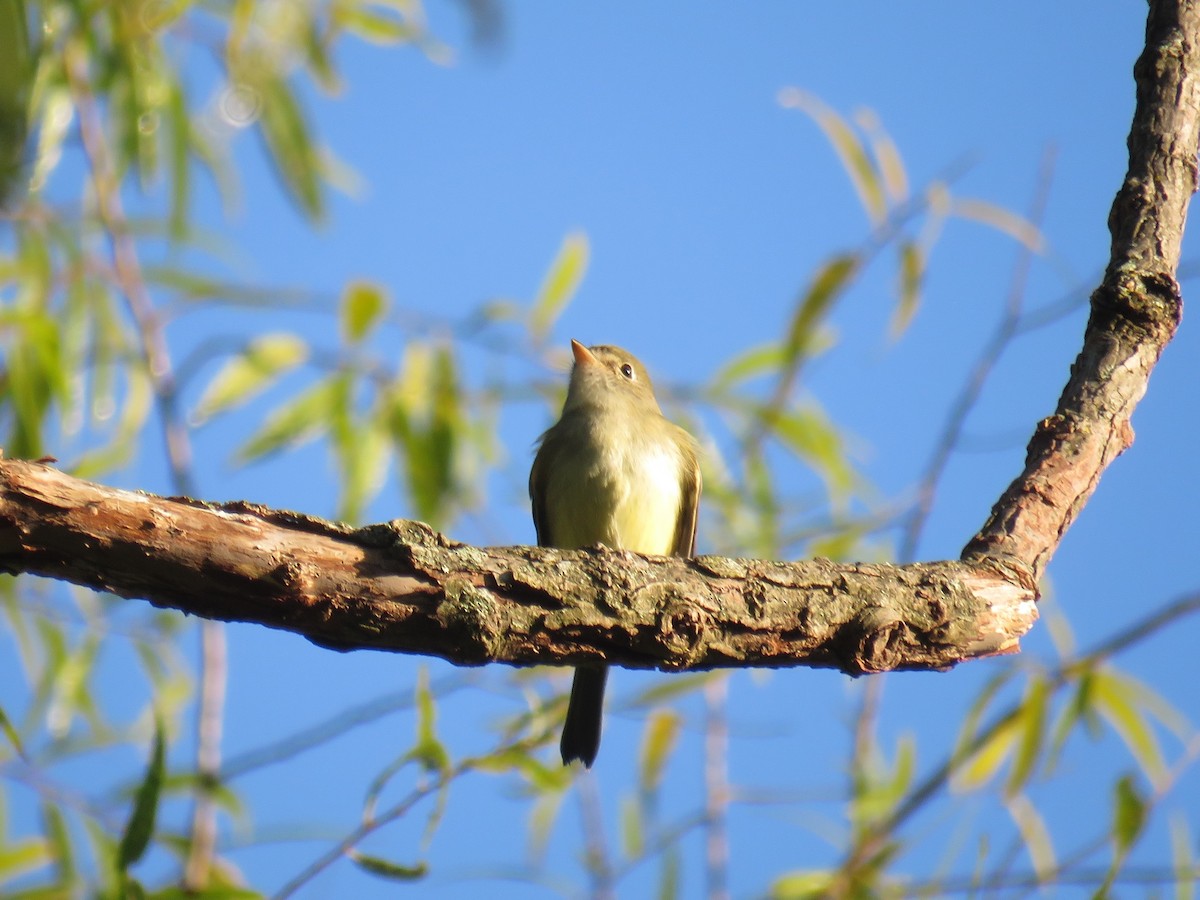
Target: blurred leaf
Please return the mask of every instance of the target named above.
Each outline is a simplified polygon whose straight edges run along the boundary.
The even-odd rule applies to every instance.
[[[429,683],[428,669],[422,665],[418,671],[418,676],[415,691],[415,706],[417,713],[417,740],[408,757],[417,761],[427,770],[440,773],[447,771],[450,766],[449,754],[436,735],[436,705]]]
[[[337,384],[335,379],[327,379],[319,382],[268,414],[265,424],[238,450],[237,459],[242,462],[249,462],[270,454],[305,443],[328,431],[330,421],[335,413],[334,404],[337,394]]]
[[[162,720],[156,717],[151,757],[145,776],[136,793],[132,812],[124,830],[117,852],[116,864],[119,870],[124,871],[143,856],[153,834],[160,793],[165,773],[165,740]]]
[[[260,126],[270,157],[288,193],[306,215],[315,220],[322,219],[324,207],[320,171],[317,154],[302,110],[286,80],[275,72],[266,72],[252,85],[259,92]]]
[[[952,213],[962,218],[973,220],[1007,234],[1033,252],[1043,253],[1045,242],[1040,230],[1030,221],[1006,208],[979,199],[955,199],[952,204]]]
[[[1044,820],[1025,794],[1016,793],[1006,798],[1005,805],[1017,826],[1035,872],[1039,880],[1048,881],[1052,878],[1057,863],[1050,835]]]
[[[770,885],[768,896],[771,900],[820,900],[834,896],[831,892],[836,880],[836,873],[819,869],[785,874],[776,878]]]
[[[1147,802],[1139,792],[1132,776],[1127,774],[1118,779],[1114,787],[1114,809],[1112,829],[1113,841],[1119,856],[1124,856],[1141,834],[1145,826],[1148,814]]]
[[[420,29],[415,27],[390,4],[374,4],[358,2],[339,2],[334,4],[331,18],[336,25],[366,41],[385,46],[412,41],[420,36]],[[383,9],[373,8],[383,5]]]
[[[3,708],[4,707],[0,707],[0,728],[20,757],[24,758],[26,755],[20,739],[19,734]]]
[[[344,342],[357,344],[370,334],[379,323],[387,310],[388,301],[382,289],[374,283],[363,281],[356,281],[349,284],[343,292],[341,299],[340,312],[341,329]]]
[[[772,342],[759,345],[737,353],[717,371],[712,380],[711,389],[715,392],[724,391],[744,381],[770,374],[779,368],[783,361],[783,349],[778,343]]]
[[[660,787],[669,757],[677,743],[682,724],[679,714],[670,709],[659,709],[651,713],[647,720],[640,751],[639,768],[639,788],[645,792],[655,792]]]
[[[23,183],[25,149],[29,123],[29,102],[33,73],[29,42],[29,29],[25,14],[25,3],[20,0],[0,0],[0,70],[0,209],[5,208],[18,192],[18,186]]]
[[[773,408],[764,410],[763,422],[781,441],[785,446],[810,465],[826,483],[832,494],[843,494],[853,486],[853,474],[846,460],[845,452],[840,435],[822,411],[810,404],[804,409],[784,410]]]
[[[855,119],[856,123],[866,136],[870,144],[872,155],[877,164],[888,199],[894,203],[906,200],[909,193],[907,174],[896,144],[882,126],[879,117],[874,110],[862,109],[856,112]]]
[[[202,422],[228,409],[241,405],[266,390],[283,375],[308,359],[309,349],[307,343],[299,336],[289,333],[271,333],[254,338],[242,352],[230,358],[214,377],[199,400],[195,414],[196,420]]]
[[[886,218],[887,206],[879,172],[858,136],[846,120],[810,93],[796,88],[788,88],[781,92],[780,99],[784,106],[801,110],[811,117],[821,129],[832,146],[847,173],[872,224],[877,226]]]
[[[1018,713],[1019,741],[1005,788],[1006,795],[1012,796],[1021,792],[1038,764],[1044,744],[1049,686],[1044,678],[1035,674],[1030,679]]]
[[[958,772],[958,784],[962,789],[972,790],[980,787],[991,779],[1014,751],[1020,735],[1020,716],[1014,716],[1004,721],[995,730],[968,759]]]
[[[449,500],[457,493],[456,464],[464,425],[456,366],[449,347],[414,344],[406,352],[399,381],[390,395],[389,429],[406,463],[408,492],[418,517],[436,527],[447,517]]]
[[[56,881],[59,886],[66,888],[77,886],[79,875],[75,861],[75,852],[67,823],[59,807],[49,801],[41,804],[41,816],[49,850],[56,872]]]
[[[920,304],[921,284],[924,272],[924,261],[923,254],[919,246],[912,241],[901,241],[899,249],[898,302],[892,317],[890,331],[893,338],[899,337],[907,330]]]
[[[817,346],[818,327],[837,299],[857,273],[860,263],[859,257],[854,254],[836,254],[822,264],[803,293],[789,327],[784,349],[784,362],[790,367],[795,367],[800,360],[812,355]]]
[[[1159,743],[1145,714],[1147,689],[1128,676],[1116,673],[1109,668],[1095,671],[1092,679],[1091,698],[1094,709],[1120,736],[1143,771],[1153,784],[1160,784],[1166,775],[1166,766]]]
[[[546,274],[530,311],[530,330],[535,340],[539,342],[545,338],[561,313],[574,295],[586,271],[589,258],[589,242],[585,233],[575,231],[565,237],[554,260]]]
[[[367,855],[352,850],[348,855],[356,865],[372,875],[394,880],[411,881],[422,879],[428,875],[428,864],[423,862],[413,865],[406,865],[386,860],[376,856]]]
[[[676,900],[681,896],[682,878],[682,866],[681,855],[676,845],[672,845],[664,852],[656,896],[660,900]]]
[[[192,143],[191,126],[185,90],[181,84],[172,79],[167,103],[163,111],[169,148],[171,197],[169,217],[170,234],[174,240],[181,240],[185,235],[188,217],[191,184],[190,159],[190,148]]]

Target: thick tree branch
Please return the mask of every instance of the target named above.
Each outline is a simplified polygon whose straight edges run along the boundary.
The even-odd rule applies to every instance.
[[[963,551],[963,559],[1003,558],[1028,567],[1034,580],[1039,579],[1065,533],[1095,489],[1105,468],[1132,443],[1131,414],[1146,390],[1150,373],[1181,320],[1182,302],[1176,275],[1188,205],[1197,185],[1197,156],[1200,115],[1200,5],[1194,0],[1156,0],[1150,4],[1145,50],[1134,67],[1138,101],[1128,141],[1129,170],[1110,211],[1111,257],[1103,281],[1093,294],[1083,345],[1054,414],[1040,422],[1027,450],[1026,468],[997,502],[987,522]]]
[[[1037,617],[1034,592],[994,563],[941,562],[904,566],[842,565],[823,560],[785,563],[706,557],[684,560],[595,550],[565,551],[531,547],[477,548],[450,541],[421,524],[401,521],[355,530],[308,517],[237,503],[219,506],[118,490],[79,480],[42,464],[0,459],[0,568],[61,579],[214,619],[253,622],[300,633],[320,645],[341,649],[371,648],[440,656],[459,663],[574,664],[596,659],[635,668],[681,669],[732,666],[823,666],[855,674],[903,668],[943,668],[966,658],[1011,652]]]

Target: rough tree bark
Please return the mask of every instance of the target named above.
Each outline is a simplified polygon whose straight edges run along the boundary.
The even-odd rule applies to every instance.
[[[1132,442],[1131,413],[1146,389],[1150,372],[1180,321],[1182,304],[1175,276],[1188,204],[1197,183],[1197,139],[1200,116],[1200,0],[1153,0],[1148,20],[1146,49],[1135,67],[1137,106],[1129,140],[1130,166],[1111,211],[1112,253],[1103,282],[1094,293],[1084,343],[1054,414],[1039,424],[1028,448],[1026,469],[1004,493],[960,560],[903,566],[841,565],[822,560],[786,563],[704,557],[682,561],[606,551],[468,547],[448,540],[420,523],[400,522],[357,529],[243,503],[216,505],[121,491],[84,482],[37,463],[0,460],[0,569],[55,577],[215,619],[248,621],[295,631],[322,645],[340,649],[375,648],[441,656],[461,664],[607,662],[625,666],[677,669],[723,666],[831,666],[853,673],[948,666],[962,659],[1013,651],[1036,619],[1037,582],[1066,531],[1095,489],[1103,470]]]

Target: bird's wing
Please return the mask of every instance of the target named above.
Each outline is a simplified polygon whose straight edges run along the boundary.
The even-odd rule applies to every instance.
[[[698,455],[693,447],[691,437],[687,436],[685,459],[681,474],[681,505],[672,555],[681,556],[690,556],[694,553],[698,511],[702,482]]]

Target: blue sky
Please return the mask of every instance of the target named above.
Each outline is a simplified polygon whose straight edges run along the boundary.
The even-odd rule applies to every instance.
[[[1145,4],[1130,2],[888,4],[863,0],[838,4],[507,4],[499,41],[473,48],[459,7],[432,3],[431,30],[455,50],[456,62],[438,66],[416,52],[345,43],[337,54],[348,87],[337,99],[311,93],[320,134],[363,183],[355,194],[335,196],[326,225],[311,230],[291,211],[252,138],[235,144],[244,175],[241,209],[225,219],[211,190],[198,196],[198,214],[231,250],[224,272],[253,282],[296,284],[335,296],[347,279],[368,278],[386,285],[398,309],[456,320],[490,299],[529,300],[565,234],[585,232],[592,248],[588,274],[551,338],[628,346],[667,384],[702,382],[736,353],[780,335],[798,292],[822,259],[862,242],[869,226],[846,175],[813,120],[778,103],[780,89],[801,87],[844,115],[869,107],[896,141],[916,188],[968,160],[951,192],[1024,212],[1035,197],[1041,160],[1052,147],[1056,158],[1043,227],[1048,251],[1033,262],[1025,298],[1034,310],[1093,287],[1108,255],[1107,212],[1122,177],[1133,96],[1132,65],[1142,46]],[[861,469],[884,496],[903,497],[919,478],[956,391],[1002,312],[1019,247],[1010,239],[976,222],[951,220],[933,255],[922,308],[907,336],[889,340],[893,263],[879,259],[835,314],[837,346],[805,372],[805,389],[849,435]],[[1186,324],[1166,354],[1133,421],[1138,441],[1110,470],[1049,568],[1049,594],[1085,648],[1197,585],[1194,560],[1196,342]],[[735,785],[797,798],[795,803],[735,806],[732,822],[734,896],[757,896],[770,874],[833,862],[851,716],[863,686],[835,673],[794,670],[732,676],[730,771]],[[1020,340],[1004,356],[965,429],[971,448],[952,459],[918,556],[953,559],[1021,465],[1024,443],[1038,419],[1050,413],[1080,343],[1087,310],[1083,307]],[[410,688],[421,665],[437,679],[457,675],[448,664],[377,654],[333,655],[290,635],[231,625],[227,756],[268,744],[348,707]],[[579,806],[569,796],[548,847],[545,891],[497,877],[526,860],[526,807],[514,800],[513,783],[479,777],[451,792],[446,820],[432,845],[429,896],[457,896],[485,885],[495,897],[553,896],[579,872]],[[397,711],[315,752],[241,780],[260,834],[305,830],[330,840],[354,824],[368,779],[412,740],[412,716]],[[268,406],[262,403],[197,433],[200,495],[216,500],[240,498],[331,516],[337,483],[325,450],[315,446],[242,470],[227,461]],[[918,734],[918,773],[947,753],[964,708],[1001,662],[983,661],[946,673],[889,676],[879,736],[888,749],[906,731]],[[534,541],[523,489],[533,443],[552,411],[528,402],[505,413],[497,428],[504,449],[481,512],[449,528],[461,540],[501,544]],[[1091,765],[1136,769],[1113,736],[1077,748],[1067,772],[1033,797],[1068,850],[1108,819],[1108,783],[1088,784]],[[612,683],[608,727],[596,772],[613,845],[621,792],[629,786],[645,719],[617,707],[664,675],[619,672]],[[460,752],[486,748],[498,718],[521,707],[507,670],[464,673],[475,682],[442,703],[438,725]],[[1120,659],[1195,720],[1195,666],[1187,619],[1176,630]],[[186,316],[170,333],[183,349],[213,335],[271,327],[327,341],[328,317],[287,311]],[[324,845],[286,841],[233,853],[257,886],[281,885]],[[688,701],[686,738],[664,789],[670,810],[692,809],[700,782],[699,705]],[[466,377],[548,378],[543,364],[467,348]],[[339,863],[301,896],[385,896],[390,888]],[[919,826],[933,828],[974,809],[1009,840],[1007,820],[970,797],[940,804]],[[423,819],[387,831],[370,849],[403,859],[416,857]],[[170,492],[153,447],[122,482],[149,490]],[[368,511],[371,521],[411,514],[390,486]],[[700,890],[701,856],[694,840],[684,856],[684,896]],[[1181,809],[1200,807],[1200,785],[1193,773],[1172,794]],[[1053,658],[1044,624],[1024,642],[1031,661]],[[644,896],[656,872],[646,865],[621,887]],[[1147,860],[1169,858],[1163,829],[1147,837]],[[928,872],[946,849],[934,843],[911,858]],[[698,549],[712,548],[720,522],[703,520]],[[816,484],[797,464],[793,486]],[[1196,239],[1188,236],[1183,258],[1196,258]],[[970,848],[951,869],[970,869]]]

